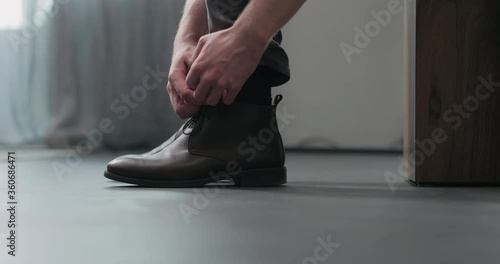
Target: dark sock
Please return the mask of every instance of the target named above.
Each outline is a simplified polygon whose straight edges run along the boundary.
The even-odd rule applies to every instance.
[[[272,69],[262,66],[258,66],[254,72],[245,83],[235,100],[235,101],[253,104],[264,105],[271,105]]]

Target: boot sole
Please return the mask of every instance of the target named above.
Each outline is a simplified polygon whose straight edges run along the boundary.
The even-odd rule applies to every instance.
[[[271,168],[259,169],[245,170],[237,175],[231,176],[235,186],[248,187],[273,186],[285,184],[287,180],[287,176],[286,167],[280,167],[278,168]],[[195,180],[183,181],[170,181],[134,178],[116,174],[105,171],[104,176],[109,179],[125,183],[133,184],[146,187],[182,188],[183,187],[200,187],[210,183],[215,183],[228,179],[223,177],[219,178],[204,178]]]

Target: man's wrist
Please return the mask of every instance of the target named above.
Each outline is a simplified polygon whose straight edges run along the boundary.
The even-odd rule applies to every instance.
[[[273,35],[266,31],[261,28],[253,28],[248,25],[244,25],[243,23],[235,23],[230,29],[235,35],[236,38],[244,39],[246,44],[247,43],[253,47],[264,50],[268,45]]]
[[[192,38],[194,37],[186,38],[177,36],[174,42],[173,49],[174,55],[175,57],[175,53],[186,51],[194,50],[196,47],[198,43],[199,38]]]
[[[185,33],[183,34],[178,34],[175,38],[175,44],[179,43],[182,44],[192,44],[197,45],[197,44],[199,40],[202,35],[201,34],[189,33]]]

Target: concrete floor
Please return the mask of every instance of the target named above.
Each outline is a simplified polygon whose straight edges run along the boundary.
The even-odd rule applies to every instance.
[[[249,263],[393,263],[397,264],[446,263],[500,263],[500,191],[494,188],[422,188],[413,186],[401,180],[391,187],[383,176],[386,171],[396,172],[399,161],[397,155],[313,154],[288,154],[289,184],[283,187],[241,189],[232,187],[188,189],[152,189],[132,187],[105,179],[102,175],[106,163],[118,154],[102,153],[84,158],[71,172],[57,176],[52,167],[57,163],[68,165],[63,158],[37,159],[19,159],[18,257],[13,258],[6,255],[4,236],[0,242],[0,263],[73,264],[108,263],[218,263],[242,264]],[[7,215],[3,209],[0,213],[0,233],[5,233]],[[0,203],[6,205],[3,188]]]

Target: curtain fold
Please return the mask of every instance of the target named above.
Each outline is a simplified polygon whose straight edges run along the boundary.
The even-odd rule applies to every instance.
[[[1,123],[0,130],[0,144],[22,144],[39,142],[50,124],[51,117],[48,106],[48,92],[51,86],[50,67],[52,55],[51,50],[52,19],[37,16],[35,21],[35,15],[46,7],[46,1],[38,0],[25,0],[23,8],[23,24],[21,28],[15,29],[0,29],[0,119]]]
[[[183,0],[88,0],[84,1],[54,0],[53,16],[30,41],[21,54],[10,56],[5,60],[2,53],[2,67],[7,67],[5,61],[13,63],[17,76],[9,79],[8,90],[12,98],[2,100],[11,102],[10,112],[0,118],[9,119],[13,127],[1,130],[3,143],[24,143],[42,140],[52,147],[67,147],[86,140],[93,144],[116,148],[152,146],[160,143],[176,130],[180,124],[171,107],[166,90],[166,75],[170,63],[173,41],[184,4]],[[40,10],[35,0],[26,0],[32,11],[25,14],[28,20]]]
[[[89,0],[71,2],[64,6],[60,16],[55,17],[55,46],[56,60],[54,72],[54,84],[51,104],[56,119],[46,138],[49,145],[58,147],[75,144],[82,140],[86,140],[114,148],[149,146],[158,144],[175,131],[180,122],[172,111],[166,91],[166,73],[170,64],[172,45],[184,2],[177,0],[170,1],[154,0],[137,1],[133,0]],[[143,79],[150,75],[148,84],[157,86],[153,89],[146,89],[143,84]],[[103,129],[102,122],[108,125],[112,129]],[[161,72],[155,75],[150,72],[157,71]],[[160,80],[157,75],[163,75]]]

